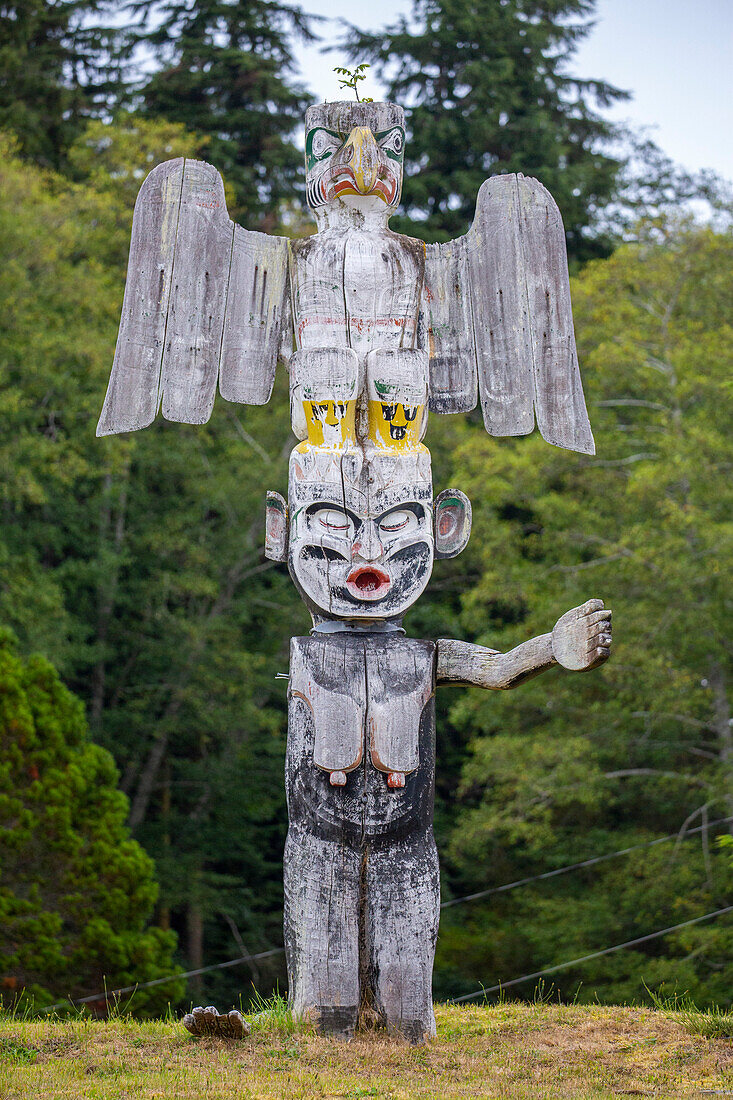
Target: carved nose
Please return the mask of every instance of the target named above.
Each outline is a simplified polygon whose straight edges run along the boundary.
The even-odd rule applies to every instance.
[[[370,193],[377,181],[380,164],[380,151],[372,132],[368,127],[355,127],[351,132],[344,146],[344,155],[348,158],[347,162],[353,170],[358,192],[364,195]]]
[[[363,525],[357,537],[352,546],[352,559],[357,558],[372,562],[380,559],[383,555],[383,548],[379,536],[377,525],[372,521],[366,520]]]

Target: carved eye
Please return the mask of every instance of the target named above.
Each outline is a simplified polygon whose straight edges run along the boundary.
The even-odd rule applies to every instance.
[[[388,132],[385,137],[380,140],[380,145],[385,151],[390,152],[398,156],[402,154],[404,146],[404,136],[401,128],[396,128]]]
[[[316,513],[314,518],[321,527],[334,534],[343,534],[350,533],[352,529],[352,522],[346,513],[337,509],[321,509]]]
[[[381,519],[379,526],[381,531],[387,533],[406,532],[417,526],[417,519],[413,512],[402,510],[395,510]]]
[[[313,135],[311,146],[312,155],[317,159],[321,159],[337,150],[340,145],[339,139],[325,130],[319,129]]]

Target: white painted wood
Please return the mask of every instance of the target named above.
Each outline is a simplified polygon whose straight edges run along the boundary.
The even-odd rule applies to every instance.
[[[184,167],[183,157],[157,165],[144,181],[135,204],[129,260],[120,327],[109,386],[97,429],[98,436],[141,429],[152,423],[158,410],[160,378]]]
[[[552,197],[538,181],[514,174],[492,177],[480,187],[474,222],[466,237],[427,248],[425,302],[431,363],[431,408],[437,412],[466,411],[475,405],[475,372],[486,430],[496,437],[531,433],[536,423],[547,442],[583,453],[595,453],[584,400],[574,340],[565,239],[561,217]]]
[[[339,407],[325,410],[327,414],[321,429],[323,435],[322,446],[327,449],[344,450],[347,443],[348,431],[344,424],[338,425],[335,420],[348,420],[350,425],[350,442],[355,443],[354,409],[359,390],[360,376],[359,359],[351,348],[314,348],[308,347],[295,351],[289,362],[291,419],[294,434],[304,440],[308,435],[308,420],[303,402],[320,404],[332,402]],[[350,415],[347,407],[352,402]]]

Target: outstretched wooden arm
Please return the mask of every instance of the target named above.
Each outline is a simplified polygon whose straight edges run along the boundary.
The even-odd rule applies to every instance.
[[[511,689],[557,664],[574,671],[587,671],[605,662],[610,654],[611,636],[611,610],[604,609],[602,601],[595,599],[569,611],[558,620],[553,631],[523,643],[506,654],[470,643],[440,638],[437,643],[437,682],[479,686],[494,690]]]

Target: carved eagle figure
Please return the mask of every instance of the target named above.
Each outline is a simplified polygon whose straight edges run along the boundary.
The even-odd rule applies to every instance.
[[[595,450],[582,390],[574,337],[563,224],[554,200],[539,181],[515,174],[490,177],[479,190],[474,221],[467,234],[447,243],[429,244],[389,231],[388,220],[400,198],[405,138],[403,110],[394,104],[337,102],[310,107],[306,115],[306,198],[316,217],[319,232],[301,241],[247,230],[229,220],[220,173],[204,162],[180,158],[158,165],[144,181],[136,202],[121,324],[108,391],[97,430],[98,436],[135,430],[151,425],[159,409],[167,420],[199,424],[210,419],[217,386],[226,401],[262,405],[270,399],[278,359],[287,362],[295,350],[352,347],[362,365],[370,350],[422,350],[428,362],[429,409],[437,413],[467,412],[480,403],[487,432],[494,436],[525,435],[536,425],[548,443],[591,455]],[[294,416],[295,434],[305,434]]]

